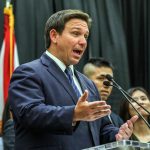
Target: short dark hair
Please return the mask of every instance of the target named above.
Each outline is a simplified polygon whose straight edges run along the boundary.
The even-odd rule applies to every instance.
[[[81,11],[81,10],[68,9],[66,10],[62,10],[55,13],[51,16],[50,17],[47,21],[45,27],[45,45],[46,49],[49,48],[51,41],[50,37],[49,36],[49,32],[53,29],[54,29],[59,33],[61,34],[63,31],[65,27],[65,24],[70,20],[74,18],[76,18],[86,21],[89,29],[90,29],[91,25],[91,19],[88,14]]]
[[[111,62],[110,62],[106,59],[102,57],[93,57],[89,59],[85,65],[83,69],[83,73],[88,77],[94,73],[93,68],[95,71],[95,67],[94,69],[93,66],[96,67],[107,67],[112,69],[113,72],[114,68],[114,67]]]
[[[99,67],[103,67],[103,66],[111,68],[113,71],[114,68],[111,62],[106,59],[107,58],[101,57],[95,58],[93,57],[89,59],[87,63],[90,63],[94,65],[95,66]]]

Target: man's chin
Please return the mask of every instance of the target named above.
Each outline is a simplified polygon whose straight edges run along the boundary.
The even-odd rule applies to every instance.
[[[101,96],[101,100],[106,101],[107,101],[107,97],[103,96]]]
[[[72,65],[75,65],[79,63],[80,59],[73,59],[71,62]]]

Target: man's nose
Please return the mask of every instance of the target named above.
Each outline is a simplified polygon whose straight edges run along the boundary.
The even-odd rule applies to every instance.
[[[85,37],[83,35],[81,38],[80,36],[79,43],[79,44],[84,46],[87,45],[87,41]]]

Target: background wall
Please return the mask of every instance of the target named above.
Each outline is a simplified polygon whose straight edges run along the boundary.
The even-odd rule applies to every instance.
[[[97,57],[99,56],[104,57],[111,61],[115,67],[115,79],[124,89],[128,89],[131,86],[142,86],[149,91],[150,89],[150,41],[150,2],[147,0],[91,0],[16,0],[12,1],[14,9],[15,19],[15,30],[18,49],[19,54],[20,64],[30,61],[37,58],[45,51],[44,42],[44,28],[46,20],[48,19],[50,15],[59,10],[66,9],[78,9],[82,10],[86,12],[92,17],[93,21],[90,37],[88,40],[88,47],[80,64],[76,66],[78,70],[82,71],[83,66],[90,57]],[[118,91],[114,90],[111,99],[110,103],[113,107],[113,110],[117,112],[122,98]],[[1,47],[3,36],[3,9],[5,5],[5,0],[0,0],[0,45]]]

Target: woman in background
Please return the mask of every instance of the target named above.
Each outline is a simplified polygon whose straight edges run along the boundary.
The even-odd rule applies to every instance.
[[[139,117],[139,119],[135,122],[134,126],[133,133],[130,139],[146,143],[150,142],[150,129],[145,123],[141,117]],[[133,88],[132,88],[127,91],[130,96],[139,103],[146,109],[150,111],[150,99],[149,95],[147,91],[141,87],[135,87]],[[134,109],[129,102],[125,101],[123,101],[123,102],[120,109],[120,116],[125,122],[137,113]],[[138,111],[145,119],[146,120],[150,123],[150,115],[138,105],[137,104],[137,103],[132,100],[131,101],[132,103]]]

